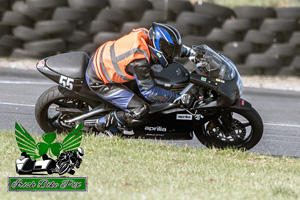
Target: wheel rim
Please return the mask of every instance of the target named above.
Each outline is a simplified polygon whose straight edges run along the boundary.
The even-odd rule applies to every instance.
[[[210,121],[202,126],[203,133],[206,138],[211,142],[213,146],[224,148],[222,147],[229,147],[240,148],[244,146],[251,138],[253,135],[253,129],[251,124],[249,120],[243,116],[237,113],[227,113],[230,117],[229,121],[230,125],[226,127],[228,131],[224,131],[220,125],[217,120],[214,120]],[[220,120],[220,118],[217,119]]]
[[[60,175],[64,174],[68,171],[70,167],[69,168],[69,163],[64,163],[60,166],[59,175]]]
[[[93,107],[89,104],[87,102],[76,99],[68,98],[61,98],[63,99],[59,99],[51,101],[45,109],[46,109],[45,116],[49,126],[53,129],[58,131],[59,132],[66,130],[69,131],[73,129],[76,125],[75,122],[71,123],[65,123],[65,120],[67,120],[83,114],[89,112]],[[81,113],[71,112],[63,112],[59,109],[62,108],[77,109],[81,111],[83,112]]]

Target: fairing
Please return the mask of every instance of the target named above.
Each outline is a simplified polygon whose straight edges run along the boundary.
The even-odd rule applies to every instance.
[[[184,84],[188,83],[189,79],[189,72],[184,66],[177,62],[175,62],[166,68],[161,68],[161,70],[153,70],[151,71],[151,75],[157,85],[164,87],[174,87],[181,86]]]

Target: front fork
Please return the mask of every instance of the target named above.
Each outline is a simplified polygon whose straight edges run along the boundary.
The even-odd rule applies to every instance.
[[[203,116],[200,120],[195,127],[196,127],[200,124],[199,123],[203,125],[210,121],[212,121],[222,129],[222,131],[227,132],[230,130],[232,118],[232,114],[225,111],[228,110],[233,110],[231,111],[240,110],[250,110],[252,107],[252,105],[247,101],[241,98],[240,98],[236,100],[236,101],[233,105],[227,108],[218,108],[203,110],[203,108],[199,109],[199,113]]]

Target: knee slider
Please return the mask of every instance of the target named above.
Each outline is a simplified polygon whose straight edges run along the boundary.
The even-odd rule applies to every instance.
[[[146,104],[145,104],[140,107],[134,109],[132,113],[132,118],[138,120],[144,119],[148,117],[150,110],[149,106]]]
[[[127,122],[128,126],[132,127],[137,126],[144,123],[146,120],[149,114],[150,109],[148,105],[146,104],[145,104],[140,107],[136,108],[129,113],[124,113],[125,117],[127,120]]]

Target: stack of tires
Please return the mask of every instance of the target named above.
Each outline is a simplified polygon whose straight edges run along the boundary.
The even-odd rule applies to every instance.
[[[255,74],[276,75],[300,75],[300,70],[299,65],[295,64],[299,61],[300,45],[300,34],[299,30],[300,8],[278,8],[247,6],[237,6],[232,10],[228,8],[213,4],[204,2],[194,3],[194,13],[190,15],[191,21],[189,25],[196,26],[192,19],[198,13],[205,16],[206,18],[203,23],[208,21],[206,28],[204,23],[200,28],[203,30],[209,30],[207,34],[199,31],[195,34],[183,36],[183,42],[189,45],[203,43],[207,44],[220,52],[232,60],[237,66],[241,74],[251,75]],[[199,14],[196,21],[199,25],[204,17],[200,18]],[[186,61],[186,66],[194,65]],[[181,16],[178,16],[177,22],[180,22]],[[180,15],[186,15],[186,12],[181,12]]]
[[[237,7],[234,9],[238,19],[245,19],[250,21],[252,27],[248,29],[242,41],[248,43],[249,47],[252,45],[252,49],[248,51],[244,61],[238,66],[242,74],[261,74],[274,75],[278,74],[283,75],[300,75],[299,71],[293,69],[292,62],[295,56],[297,57],[299,47],[296,41],[293,42],[292,35],[296,34],[299,30],[300,8],[276,8],[254,7],[245,6],[241,7]]]
[[[149,28],[153,21],[167,23],[177,28],[181,33],[183,43],[188,46],[200,44],[206,44],[233,60],[242,74],[300,75],[300,68],[299,64],[300,56],[300,31],[299,27],[300,7],[288,8],[278,8],[247,6],[238,6],[233,9],[206,2],[198,1],[194,4],[187,0],[62,0],[0,0],[0,56],[19,58],[40,58],[63,52],[76,51],[82,51],[92,54],[99,46],[107,41],[116,39],[136,28],[142,27]],[[178,59],[188,66],[193,66],[187,59]]]
[[[95,17],[92,15],[99,11],[98,10],[107,6],[108,2],[104,0],[87,0],[83,1],[77,0],[28,0],[24,1],[11,1],[11,10],[6,10],[3,14],[1,25],[7,27],[8,33],[2,35],[0,39],[0,46],[6,48],[6,52],[10,52],[11,57],[24,57],[39,58],[58,53],[75,50],[86,47],[92,40],[92,39],[87,30],[87,24]],[[85,50],[90,50],[89,48]]]

